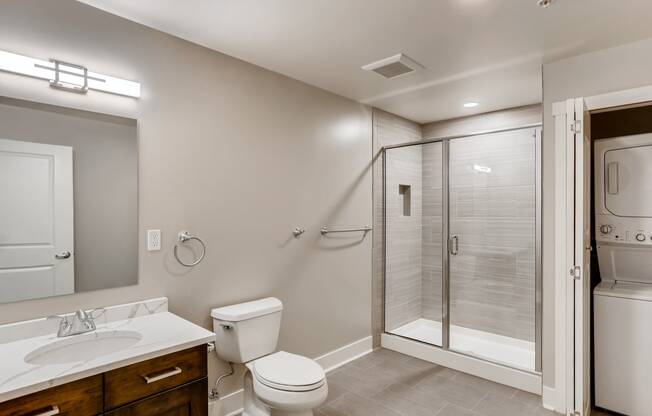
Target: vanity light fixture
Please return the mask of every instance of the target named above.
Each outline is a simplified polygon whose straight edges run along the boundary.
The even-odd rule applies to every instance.
[[[8,72],[40,79],[49,80],[51,87],[84,94],[89,90],[94,90],[137,98],[140,97],[140,83],[88,71],[86,67],[57,60],[42,60],[0,50],[0,71]]]
[[[465,108],[473,108],[479,106],[479,103],[475,102],[466,102],[468,103],[464,103],[463,106]]]

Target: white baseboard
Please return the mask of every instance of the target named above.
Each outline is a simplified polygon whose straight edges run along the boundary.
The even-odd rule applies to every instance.
[[[314,359],[322,366],[326,372],[329,372],[344,365],[369,353],[373,350],[372,336],[369,336],[342,347]]]
[[[539,395],[542,395],[542,381],[540,375],[515,369],[478,359],[415,341],[388,334],[381,334],[381,343],[382,347],[450,368],[506,385]]]
[[[551,411],[562,414],[565,414],[564,407],[565,406],[564,399],[559,397],[558,391],[554,388],[550,387],[544,385],[542,389],[542,395],[543,407]]]
[[[314,359],[324,368],[326,373],[334,370],[373,351],[372,337],[369,336],[334,350]],[[242,411],[244,396],[244,391],[240,389],[225,396],[220,399],[221,404],[219,414],[210,416],[233,416],[240,415]]]

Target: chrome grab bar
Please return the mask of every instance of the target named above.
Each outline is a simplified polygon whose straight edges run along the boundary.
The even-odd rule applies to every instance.
[[[340,229],[330,229],[326,226],[322,226],[320,231],[322,235],[325,235],[331,233],[336,233],[357,232],[362,232],[366,233],[372,230],[372,226],[365,226],[360,228]]]

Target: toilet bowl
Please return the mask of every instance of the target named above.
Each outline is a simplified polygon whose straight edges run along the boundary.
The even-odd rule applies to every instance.
[[[315,361],[302,356],[281,351],[245,364],[248,370],[245,376],[245,398],[243,415],[248,416],[309,416],[313,415],[312,410],[324,402],[328,393],[328,389],[324,371]]]
[[[313,416],[313,410],[324,402],[328,394],[328,388],[325,373],[321,366],[313,360],[303,356],[283,351],[274,352],[277,345],[281,319],[282,303],[277,298],[268,298],[214,309],[211,312],[216,340],[216,349],[219,356],[226,361],[245,364],[243,416]]]

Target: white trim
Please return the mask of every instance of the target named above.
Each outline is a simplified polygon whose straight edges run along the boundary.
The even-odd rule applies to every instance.
[[[443,349],[416,341],[385,333],[380,335],[382,347],[450,368],[513,387],[539,395],[542,391],[542,383],[540,375],[507,367]]]
[[[233,416],[240,415],[243,409],[244,393],[243,389],[240,389],[221,398],[220,399],[221,406],[219,406],[219,414],[216,415],[208,413],[212,416]]]
[[[565,405],[564,396],[560,395],[557,389],[544,385],[542,389],[542,399],[543,407],[547,409],[555,412],[565,414]]]
[[[352,361],[372,352],[373,348],[372,336],[368,336],[320,356],[314,359],[324,368],[326,373],[330,372]],[[244,397],[244,392],[242,388],[225,396],[220,399],[221,404],[219,407],[219,415],[209,415],[212,416],[234,416],[242,414]]]
[[[372,336],[364,338],[325,354],[315,359],[327,373],[340,367],[373,351],[373,345]]]
[[[589,111],[599,109],[628,105],[652,101],[652,86],[645,86],[636,88],[597,95],[585,98],[586,107]]]

